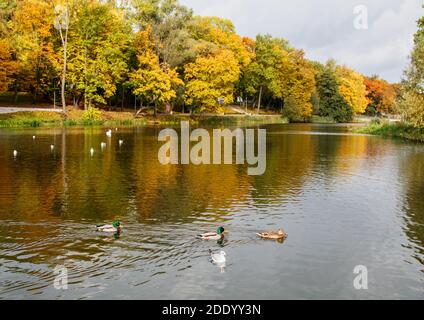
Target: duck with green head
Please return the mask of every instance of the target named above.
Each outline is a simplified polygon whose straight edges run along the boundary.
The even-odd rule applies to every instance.
[[[218,227],[216,232],[205,233],[197,235],[196,237],[203,240],[222,240],[224,237],[224,231],[225,231],[224,227],[220,226],[221,227]]]
[[[111,225],[97,225],[96,227],[96,231],[100,232],[111,233],[119,233],[121,232],[123,227],[119,220],[115,220]]]

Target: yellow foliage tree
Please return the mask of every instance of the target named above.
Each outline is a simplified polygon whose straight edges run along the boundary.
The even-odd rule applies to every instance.
[[[0,39],[0,92],[4,92],[8,90],[9,85],[13,80],[11,76],[17,71],[17,62],[12,60],[11,51],[10,45],[6,39]]]
[[[213,44],[219,49],[225,49],[231,51],[234,55],[239,63],[241,68],[246,67],[251,62],[253,55],[248,49],[248,44],[246,39],[236,34],[232,22],[229,20],[217,17],[202,17],[198,16],[193,19],[190,28],[195,40],[201,40],[197,45],[197,51],[204,51],[207,44],[201,41],[209,42]]]
[[[47,89],[49,80],[55,76],[60,67],[58,55],[54,48],[53,25],[54,17],[52,7],[47,1],[39,0],[25,0],[23,1],[18,1],[11,23],[11,30],[13,34],[13,46],[15,50],[20,69],[23,74],[21,77],[22,86],[29,86],[33,94],[33,99],[35,103],[39,91]]]
[[[336,69],[337,78],[339,85],[339,89],[340,93],[345,100],[349,105],[355,113],[360,114],[364,113],[366,109],[368,104],[366,87],[364,83],[364,77],[358,73],[344,66],[338,66]]]
[[[204,57],[202,56],[198,57],[194,63],[190,63],[185,66],[185,70],[186,90],[185,95],[187,104],[201,109],[207,108],[216,109],[218,98],[224,98],[224,104],[229,104],[233,102],[234,87],[240,76],[240,68],[237,60],[232,52],[228,50],[219,50],[214,53]]]
[[[315,71],[312,65],[304,57],[304,52],[301,50],[295,50],[288,52],[284,52],[283,58],[279,68],[280,90],[277,91],[278,93],[277,97],[283,98],[285,113],[292,121],[303,121],[311,117],[313,107],[311,102],[311,98],[316,89],[315,76]],[[293,107],[297,105],[297,109]],[[297,110],[297,112],[293,112],[293,110]]]
[[[163,105],[170,102],[174,98],[176,97],[176,92],[175,88],[180,85],[183,85],[183,81],[179,78],[176,70],[171,68],[165,64],[160,65],[158,56],[154,52],[149,37],[150,33],[150,29],[138,32],[135,40],[135,44],[137,49],[138,68],[130,74],[130,82],[133,87],[133,94],[142,98],[149,103],[154,103],[154,113],[156,114],[158,105]]]

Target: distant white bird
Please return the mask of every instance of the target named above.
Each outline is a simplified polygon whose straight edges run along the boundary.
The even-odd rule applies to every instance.
[[[36,135],[32,136],[32,139],[35,140],[36,136],[34,136]]]
[[[17,150],[14,150],[13,152],[13,156],[16,157],[18,153]]]
[[[118,131],[118,128],[115,128],[115,131]]]
[[[226,253],[223,251],[218,252],[220,253],[213,253],[210,249],[209,251],[213,262],[215,262],[217,264],[225,264],[226,260]]]
[[[123,140],[119,140],[119,146],[122,146],[123,142]]]
[[[91,148],[90,151],[91,156],[93,156],[94,152],[94,148]]]
[[[101,149],[104,149],[106,147],[106,143],[105,142],[101,142]]]
[[[54,150],[54,145],[50,145],[51,152],[52,151]]]
[[[110,137],[112,136],[112,131],[110,128],[106,133],[107,136]]]

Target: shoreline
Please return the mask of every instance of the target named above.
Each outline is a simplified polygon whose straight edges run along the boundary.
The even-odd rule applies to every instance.
[[[398,138],[417,142],[424,143],[424,128],[415,127],[409,124],[400,122],[398,123],[371,123],[365,126],[358,128],[354,128],[354,132],[374,135],[386,137]]]
[[[16,111],[9,113],[0,113],[0,128],[6,129],[9,128],[28,128],[49,127],[53,128],[62,127],[75,127],[96,126],[100,127],[115,126],[128,126],[169,125],[177,125],[184,120],[189,121],[194,124],[200,123],[207,124],[226,124],[230,125],[245,124],[283,124],[288,123],[287,119],[278,114],[243,115],[235,114],[160,114],[155,117],[152,115],[148,115],[140,117],[135,117],[134,114],[127,112],[102,112],[102,119],[94,120],[81,119],[80,115],[69,113],[65,116],[62,112],[44,110],[40,111],[28,111]]]

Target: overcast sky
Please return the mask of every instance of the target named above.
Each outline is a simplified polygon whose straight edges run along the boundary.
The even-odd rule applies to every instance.
[[[244,36],[254,37],[259,33],[264,34],[268,33],[276,37],[287,38],[293,47],[304,48],[307,58],[324,62],[330,58],[336,59],[338,63],[345,64],[366,75],[377,74],[393,83],[400,80],[404,69],[408,63],[408,56],[413,44],[413,35],[416,30],[416,22],[420,16],[424,16],[423,0],[268,0],[180,0],[181,3],[193,9],[195,14],[207,16],[212,15],[232,19],[238,33]],[[359,30],[354,27],[354,20],[358,15],[354,13],[354,8],[359,5],[365,5],[368,12],[368,30]]]

